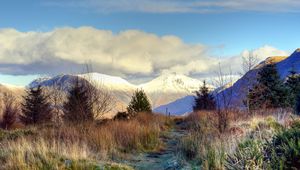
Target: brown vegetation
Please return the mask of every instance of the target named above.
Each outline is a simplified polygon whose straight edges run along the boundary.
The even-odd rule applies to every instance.
[[[16,102],[15,103],[15,99],[12,94],[6,93],[4,93],[3,96],[3,110],[1,123],[1,127],[4,129],[11,129],[16,122],[19,115],[20,110],[19,109]]]
[[[1,132],[0,137],[2,144],[0,152],[5,154],[0,156],[1,164],[0,168],[9,169],[43,169],[41,168],[59,169],[77,169],[70,166],[79,167],[94,167],[100,165],[102,161],[111,161],[125,154],[130,154],[138,152],[155,150],[159,148],[161,144],[159,138],[161,129],[164,129],[166,117],[147,113],[139,113],[135,118],[128,120],[109,120],[105,122],[83,123],[70,126],[62,123],[59,127],[55,124],[41,125],[35,127],[29,128],[30,133],[20,133],[19,130],[8,132],[3,131],[4,136],[10,135],[15,136],[13,141],[11,137],[5,137],[1,139]]]

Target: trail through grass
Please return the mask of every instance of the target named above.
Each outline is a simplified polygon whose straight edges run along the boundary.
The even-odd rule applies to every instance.
[[[180,139],[186,135],[187,135],[187,131],[182,129],[182,125],[183,123],[181,119],[180,121],[178,121],[174,122],[174,126],[173,126],[169,129],[168,129],[161,135],[160,139],[163,147],[157,151],[148,152],[139,154],[134,156],[129,160],[121,162],[129,165],[135,169],[142,170],[154,169],[157,170],[173,170],[186,169],[188,168],[183,166],[187,166],[181,163],[179,158],[177,155],[177,145]]]

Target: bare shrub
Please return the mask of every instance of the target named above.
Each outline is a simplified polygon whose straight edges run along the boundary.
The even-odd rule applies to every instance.
[[[259,60],[257,56],[252,53],[249,53],[249,54],[242,57],[242,71],[241,76],[245,75],[250,71],[257,65]],[[249,76],[244,76],[246,84],[246,88],[245,90],[247,95],[246,96],[245,103],[247,110],[248,114],[250,114],[250,102],[248,97],[250,93],[252,86],[256,80]]]
[[[92,74],[87,74],[83,77],[89,82],[89,85],[86,85],[87,90],[90,101],[92,107],[92,111],[95,119],[103,118],[103,115],[110,112],[115,107],[116,101],[115,99],[109,90],[111,89],[107,89],[101,81],[102,80],[97,80],[92,77]],[[90,65],[86,65],[86,73],[92,73],[93,71],[92,67]]]
[[[59,85],[55,84],[51,86],[47,88],[45,88],[45,95],[47,96],[50,103],[53,109],[52,110],[53,114],[53,118],[54,122],[58,125],[62,122],[61,117],[63,114],[63,105],[66,100],[67,94],[63,89],[63,87]]]
[[[4,129],[8,129],[12,128],[12,127],[16,122],[19,115],[20,110],[19,109],[18,104],[15,103],[15,98],[12,94],[6,93],[3,96],[4,103],[3,110],[1,125],[2,128]]]
[[[227,128],[229,125],[229,113],[232,107],[232,104],[233,92],[232,88],[227,88],[228,85],[229,87],[233,85],[233,81],[231,69],[230,70],[228,74],[224,73],[222,69],[220,63],[219,65],[217,74],[217,78],[215,80],[215,86],[217,87],[224,88],[220,90],[222,91],[217,92],[216,97],[216,110],[215,112],[218,118],[218,128],[220,132],[224,132]]]

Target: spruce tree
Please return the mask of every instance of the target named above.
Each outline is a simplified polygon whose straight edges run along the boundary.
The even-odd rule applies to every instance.
[[[259,72],[258,75],[257,84],[253,87],[255,88],[251,89],[249,95],[248,94],[250,107],[251,109],[264,108],[284,108],[289,106],[288,94],[288,90],[286,86],[284,84],[277,72],[276,65],[272,64],[267,64],[269,65],[265,65]]]
[[[46,122],[51,121],[52,117],[52,111],[50,103],[48,103],[47,98],[43,93],[41,86],[36,87],[38,88],[31,88],[27,91],[27,95],[24,98],[24,103],[22,103],[22,115],[20,115],[20,120],[25,124],[37,124]]]
[[[290,75],[287,78],[287,79],[286,83],[285,83],[288,88],[289,92],[289,102],[291,107],[294,108],[296,103],[296,101],[299,95],[300,89],[300,77],[297,73],[296,75],[296,71],[294,71],[294,69],[290,71]]]
[[[93,113],[92,110],[92,106],[89,95],[88,90],[86,86],[82,81],[81,83],[77,77],[72,88],[69,92],[69,94],[66,101],[63,106],[64,110],[64,115],[63,117],[66,122],[69,122],[74,123],[79,122],[90,121],[94,119]]]
[[[298,115],[300,115],[300,96],[299,94],[296,98],[295,102],[294,113]]]
[[[142,112],[152,112],[151,105],[147,96],[143,90],[141,89],[142,90],[137,90],[132,97],[132,98],[127,108],[127,112],[128,112],[130,116],[135,116],[137,113]]]
[[[206,87],[206,83],[204,80],[203,84],[204,85],[200,87],[199,91],[196,91],[195,104],[193,107],[194,112],[195,111],[200,110],[214,110],[216,108],[216,104],[213,95],[209,93],[209,90],[207,86]]]

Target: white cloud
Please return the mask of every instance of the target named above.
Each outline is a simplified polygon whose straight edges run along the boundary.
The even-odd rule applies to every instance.
[[[135,12],[158,13],[210,13],[221,12],[244,11],[251,11],[274,12],[299,12],[300,2],[299,0],[78,0],[72,1],[66,0],[60,1],[50,1],[46,3],[48,5],[78,7],[92,9],[98,12],[108,13],[113,12]]]
[[[227,74],[231,73],[232,74],[236,75],[240,75],[242,67],[242,57],[249,55],[252,55],[257,57],[258,59],[258,63],[264,60],[269,57],[276,56],[288,56],[290,53],[280,50],[268,45],[266,45],[259,48],[252,50],[245,50],[238,55],[226,58],[222,58],[218,59],[213,57],[205,57],[205,56],[201,59],[196,59],[191,61],[186,64],[178,64],[168,69],[162,71],[165,72],[175,72],[184,74],[188,75],[192,74],[200,74],[200,76],[204,77],[208,77],[215,76],[218,71],[219,67],[219,63],[223,72],[224,71]]]
[[[23,75],[30,74],[49,74],[68,73],[83,72],[85,63],[91,63],[94,71],[108,74],[121,76],[127,78],[134,79],[134,77],[151,77],[166,72],[174,72],[189,75],[213,76],[217,69],[219,61],[226,72],[230,67],[233,73],[239,72],[241,68],[241,60],[242,56],[251,53],[255,54],[262,60],[269,56],[280,55],[288,55],[287,52],[279,50],[270,46],[264,46],[255,50],[246,50],[236,56],[220,59],[211,56],[207,51],[213,50],[204,45],[198,44],[188,44],[184,42],[179,38],[175,36],[161,36],[136,30],[128,30],[115,34],[110,31],[104,30],[100,30],[90,27],[70,28],[58,28],[49,32],[21,32],[14,29],[4,29],[0,30],[0,73],[5,74]]]
[[[186,64],[190,61],[200,58],[204,55],[206,47],[202,45],[197,45],[187,44],[177,37],[173,36],[164,36],[160,37],[156,35],[136,30],[129,30],[114,34],[110,31],[104,30],[100,30],[90,27],[82,27],[78,28],[62,28],[56,29],[50,32],[22,32],[12,29],[4,29],[0,30],[0,72],[11,74],[29,74],[33,73],[62,72],[79,71],[79,66],[89,62],[93,64],[95,71],[104,72],[108,74],[141,74],[148,75],[173,66],[179,63]]]
[[[261,61],[265,60],[267,57],[278,56],[288,56],[289,54],[289,53],[285,51],[279,50],[271,46],[267,45],[264,46],[254,50],[245,50],[240,54],[243,56],[244,56],[250,55],[257,56],[258,60]]]

